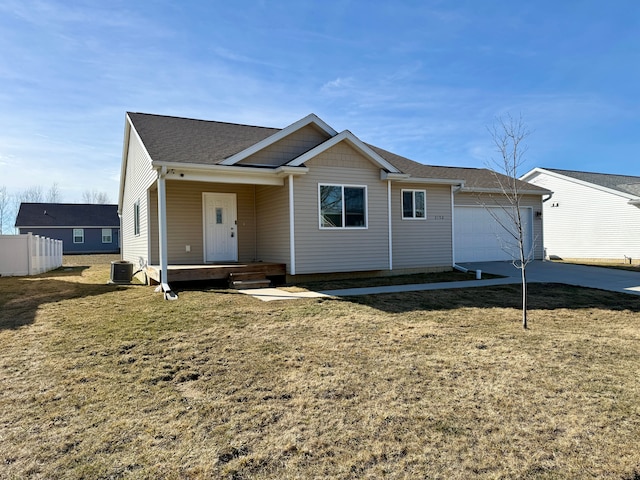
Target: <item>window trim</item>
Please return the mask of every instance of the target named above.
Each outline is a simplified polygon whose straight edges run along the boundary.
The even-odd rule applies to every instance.
[[[318,183],[318,225],[320,230],[367,230],[369,225],[368,216],[368,185],[342,184]],[[341,187],[342,205],[342,226],[324,226],[322,220],[322,209],[321,188],[324,187]],[[344,192],[345,188],[355,188],[363,190],[364,200],[363,199],[364,213],[364,226],[347,226],[346,223],[345,198]]]
[[[105,244],[109,244],[113,243],[113,233],[112,228],[102,228],[101,239],[102,237],[102,243]],[[105,232],[108,232],[108,235],[105,235]],[[105,241],[105,238],[108,238],[108,241]]]
[[[400,202],[401,216],[402,220],[408,220],[412,221],[415,220],[422,221],[426,220],[427,216],[427,199],[426,190],[422,189],[401,189]],[[416,196],[416,192],[422,193],[424,200],[424,217],[416,217],[416,205],[415,200]],[[409,191],[412,195],[412,216],[405,216],[404,201],[404,193]]]
[[[84,235],[84,228],[73,228],[72,235],[73,243],[76,244],[85,244],[84,240],[85,236]],[[76,241],[76,237],[81,239],[80,241]],[[79,232],[79,234],[76,233]]]

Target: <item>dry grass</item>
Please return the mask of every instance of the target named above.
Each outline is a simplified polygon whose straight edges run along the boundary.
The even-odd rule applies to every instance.
[[[593,478],[640,479],[640,305],[636,296],[550,285],[531,285],[530,332],[519,328],[518,286],[371,296],[340,300],[312,299],[266,303],[226,290],[201,289],[181,292],[178,302],[165,302],[147,286],[107,286],[109,265],[76,266],[32,278],[0,278],[0,478],[246,478],[257,479],[332,478]]]
[[[616,260],[599,260],[577,259],[567,259],[559,262],[562,263],[566,263],[582,265],[602,267],[618,269],[632,271],[636,272],[640,272],[640,263],[630,263],[624,261]]]

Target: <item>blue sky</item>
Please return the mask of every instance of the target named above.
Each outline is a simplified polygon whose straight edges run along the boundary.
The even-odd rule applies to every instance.
[[[535,166],[640,175],[640,3],[634,0],[588,1],[451,0],[397,1],[155,1],[1,0],[0,5],[0,181],[12,194],[36,185],[46,190],[57,182],[63,202],[81,201],[84,190],[105,191],[114,204],[117,200],[125,111],[137,111],[283,128],[313,111],[338,131],[348,129],[365,141],[426,164],[483,167],[496,157],[487,128],[499,115],[521,115],[532,133],[528,140],[527,170]]]

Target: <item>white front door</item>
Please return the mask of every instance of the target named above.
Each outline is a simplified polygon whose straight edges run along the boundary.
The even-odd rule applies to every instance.
[[[237,213],[236,194],[232,193],[203,193],[204,227],[205,262],[236,262],[238,258],[237,223]]]

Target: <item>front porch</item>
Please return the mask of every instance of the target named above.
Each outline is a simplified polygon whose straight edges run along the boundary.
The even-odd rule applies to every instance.
[[[167,268],[167,274],[168,278],[164,283],[215,280],[227,280],[231,274],[254,273],[262,273],[266,278],[275,277],[286,277],[286,265],[281,263],[259,262],[254,263],[237,263],[215,264],[185,265],[169,265]],[[148,265],[146,268],[146,274],[151,284],[161,284],[161,270],[159,265]]]

